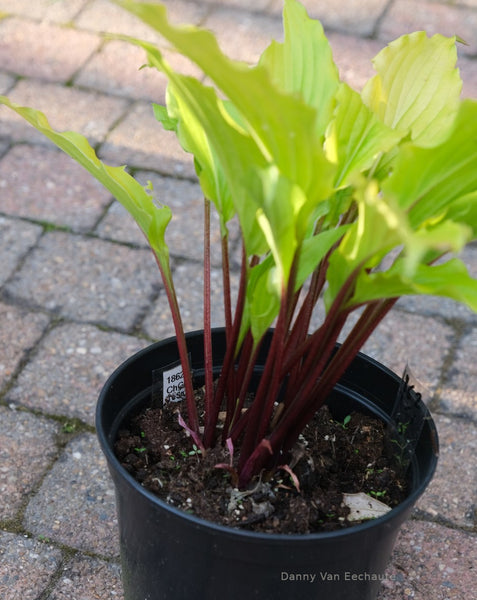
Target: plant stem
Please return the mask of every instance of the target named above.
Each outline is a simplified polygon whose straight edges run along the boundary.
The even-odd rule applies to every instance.
[[[189,362],[187,346],[183,326],[180,310],[170,270],[167,265],[167,270],[158,256],[154,253],[164,284],[172,316],[178,350],[183,372],[184,382],[186,397],[187,413],[190,429],[198,434],[199,430],[199,423],[197,409],[195,401],[192,379],[192,375]]]
[[[212,411],[213,393],[213,360],[212,345],[211,322],[211,267],[210,244],[210,201],[204,197],[204,274],[203,291],[204,297],[203,301],[204,319],[204,357],[205,379],[205,415],[207,421]]]

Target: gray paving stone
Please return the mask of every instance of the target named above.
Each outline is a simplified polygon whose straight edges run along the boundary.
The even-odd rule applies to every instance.
[[[461,339],[457,352],[456,359],[451,367],[447,381],[443,384],[440,395],[440,403],[441,407],[444,411],[474,419],[477,422],[477,392],[475,383],[477,376],[477,328],[474,328]]]
[[[144,186],[150,181],[153,186],[153,195],[157,202],[161,202],[169,206],[172,210],[172,219],[166,231],[166,241],[169,246],[171,255],[194,260],[200,259],[203,255],[204,196],[198,183],[189,181],[182,181],[166,177],[162,177],[150,172],[140,172],[135,176]],[[213,206],[211,209],[211,259],[214,265],[221,265],[221,243],[219,219]]]
[[[14,520],[27,497],[42,478],[56,454],[55,437],[58,431],[58,426],[55,422],[24,412],[0,406],[0,520]]]
[[[42,232],[42,228],[39,226],[5,217],[0,216],[0,286],[3,285],[18,264],[21,259],[37,242]]]
[[[0,188],[2,195],[1,205],[3,212],[9,215],[23,217],[69,227],[76,232],[86,232],[93,228],[112,198],[109,192],[80,166],[64,153],[56,149],[45,148],[38,146],[16,145],[0,161]]]
[[[77,600],[122,600],[124,596],[122,591],[119,566],[115,563],[103,561],[85,556],[77,555],[62,567],[62,575],[49,596],[49,600],[71,600],[77,598]],[[81,599],[77,595],[77,590],[81,590]]]
[[[204,4],[208,4],[212,6],[217,5],[228,7],[233,7],[254,12],[262,11],[270,6],[272,0],[220,0],[220,2],[216,2],[215,0],[204,0]]]
[[[60,131],[71,130],[78,132],[87,137],[90,143],[94,146],[103,141],[110,128],[125,112],[128,106],[128,101],[120,98],[113,98],[96,92],[77,89],[71,87],[28,79],[24,79],[19,81],[9,94],[11,100],[23,106],[31,106],[45,113],[52,127]],[[2,107],[1,113],[1,127],[3,136],[7,136],[16,141],[30,141],[53,145],[50,141],[32,127],[14,112]]]
[[[146,185],[150,181],[153,186],[153,196],[157,201],[169,205],[173,212],[173,217],[166,233],[166,239],[172,256],[194,259],[200,259],[203,253],[203,195],[199,184],[195,182],[164,177],[151,172],[137,172],[135,176],[141,184]],[[147,242],[144,236],[128,213],[119,203],[115,201],[95,231],[101,237],[146,247]],[[211,239],[211,259],[213,265],[220,266],[221,262],[221,243],[218,217],[212,206],[211,225],[212,230]],[[229,239],[233,245],[239,235],[235,225],[230,224],[229,229]]]
[[[146,345],[146,341],[116,333],[102,331],[93,326],[76,324],[64,324],[54,329],[45,337],[33,358],[29,361],[7,396],[7,401],[49,414],[61,415],[72,418],[76,417],[94,426],[95,408],[98,395],[107,378],[119,364]]]
[[[474,423],[439,415],[434,415],[439,437],[440,453],[438,464],[434,478],[424,494],[417,504],[417,508],[426,512],[433,518],[443,519],[459,527],[473,528],[477,515],[476,511],[477,489],[477,473],[475,469],[475,458],[477,450],[477,427]]]
[[[359,38],[334,32],[330,32],[328,37],[333,53],[334,60],[340,72],[340,77],[355,89],[360,91],[369,78],[375,74],[372,64],[372,58],[383,48],[384,44],[379,41]]]
[[[117,556],[119,551],[114,491],[105,462],[94,434],[83,434],[69,443],[63,454],[44,479],[40,489],[30,502],[25,513],[24,527],[35,535],[45,537],[73,548],[106,556]]]
[[[37,600],[48,585],[61,563],[62,557],[61,551],[47,544],[31,539],[27,537],[0,531],[0,597],[6,600]]]
[[[83,321],[91,321],[127,331],[133,327],[136,321],[149,306],[159,287],[159,277],[156,264],[150,250],[134,249],[97,239],[73,236],[60,232],[50,232],[44,236],[37,247],[28,257],[23,266],[8,284],[7,289],[10,294],[49,311],[54,311],[65,317]]]
[[[151,169],[165,175],[187,178],[195,178],[195,171],[192,157],[183,151],[173,132],[165,131],[154,117],[152,107],[149,103],[138,102],[133,106],[128,115],[109,135],[99,154],[108,164],[123,165],[145,169]]]
[[[114,40],[107,43],[88,63],[81,71],[74,82],[78,85],[98,90],[106,93],[138,99],[151,100],[163,104],[165,100],[165,90],[167,83],[166,76],[154,69],[150,68],[140,69],[146,62],[146,56],[144,50],[123,41]]]
[[[106,31],[117,34],[126,34],[137,38],[155,42],[159,40],[158,35],[149,27],[120,8],[113,5],[107,0],[95,0],[88,4],[75,21],[76,26],[93,31],[102,32]],[[209,10],[205,3],[195,3],[179,0],[161,0],[168,10],[169,19],[173,22],[199,24]]]
[[[462,57],[458,63],[463,84],[462,95],[463,98],[477,98],[477,61]]]
[[[205,26],[214,32],[222,49],[229,57],[251,63],[256,63],[260,55],[273,39],[280,41],[283,39],[283,30],[281,21],[273,16],[261,15],[254,15],[238,9],[230,8],[220,8],[215,11],[206,19]]]
[[[466,41],[468,46],[460,44],[458,48],[461,55],[475,55],[477,51],[477,14],[475,10],[463,7],[458,9],[450,5],[444,5],[428,2],[416,2],[412,0],[396,0],[390,7],[382,21],[379,28],[379,38],[388,42],[402,34],[424,29],[431,35],[438,33],[450,36],[457,35]]]
[[[178,266],[174,271],[173,276],[181,310],[184,328],[185,332],[203,328],[203,307],[202,284],[198,274],[202,268],[200,264],[191,264],[185,263]],[[160,294],[153,309],[143,323],[144,330],[151,338],[160,339],[175,335],[174,329],[165,292]],[[224,326],[222,291],[222,273],[220,269],[213,269],[211,275],[211,285],[212,291],[211,296],[212,326]],[[235,290],[238,286],[238,279],[234,274],[232,283]]]
[[[32,313],[19,307],[10,305],[0,302],[0,340],[9,341],[0,344],[0,389],[8,381],[18,368],[21,363],[40,338],[48,324],[49,320],[47,316],[37,313]]]
[[[89,57],[100,44],[100,39],[96,36],[88,33],[44,23],[37,23],[15,17],[0,20],[0,70],[9,71],[18,75],[36,77],[50,81],[56,81],[67,82]]]
[[[459,600],[470,597],[471,590],[475,588],[475,566],[477,558],[477,539],[475,534],[454,530],[432,523],[411,521],[404,525],[398,537],[389,568],[386,573],[387,577],[383,584],[378,600],[427,600],[440,598],[444,600]]]
[[[4,73],[0,73],[0,93],[4,94],[7,93],[14,83],[14,78]]]
[[[146,247],[148,246],[146,238],[134,220],[125,208],[119,202],[114,201],[109,208],[106,214],[95,229],[95,233],[102,238],[121,242],[138,246]]]
[[[373,33],[376,23],[383,13],[388,3],[386,0],[347,0],[339,2],[335,0],[302,0],[302,3],[306,8],[311,17],[320,19],[325,27],[357,36],[368,36]],[[272,11],[279,12],[282,10],[283,0],[273,0],[272,5]]]
[[[72,20],[75,16],[87,2],[87,0],[69,0],[66,2],[51,2],[51,0],[35,0],[35,3],[28,0],[0,0],[0,11],[13,15],[17,15],[48,22],[61,23],[67,23]]]
[[[450,348],[454,334],[452,328],[433,319],[418,315],[409,314],[396,310],[392,310],[381,323],[364,346],[362,351],[387,366],[400,376],[407,364],[416,381],[416,389],[421,392],[425,401],[429,401],[435,392],[441,378],[441,371]],[[350,326],[356,319],[352,318]],[[346,331],[350,330],[348,325]]]

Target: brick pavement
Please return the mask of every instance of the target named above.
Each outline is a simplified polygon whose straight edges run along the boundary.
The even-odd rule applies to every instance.
[[[0,110],[0,540],[0,597],[6,600],[121,600],[116,523],[112,486],[94,436],[93,421],[95,398],[108,373],[129,354],[172,331],[162,288],[145,244],[123,211],[100,187],[5,109]],[[183,156],[170,133],[162,133],[152,117],[149,100],[163,100],[164,80],[134,68],[142,62],[142,54],[120,42],[103,40],[100,32],[107,29],[155,39],[155,35],[104,0],[35,0],[0,0],[0,93],[9,93],[14,100],[46,110],[53,125],[81,130],[96,146],[100,155],[116,164],[129,163],[143,182],[152,179],[158,193],[170,198],[186,224],[171,229],[179,291],[189,290],[184,305],[187,328],[200,325],[200,289],[196,280],[198,257],[196,226],[200,197],[190,158]],[[366,351],[399,371],[407,361],[425,389],[441,433],[441,458],[435,479],[400,534],[379,600],[414,598],[418,600],[471,598],[476,589],[477,481],[475,462],[477,447],[477,319],[468,311],[449,300],[403,299],[367,345]],[[477,0],[304,0],[311,14],[320,18],[328,31],[342,76],[358,87],[372,74],[369,60],[385,43],[407,30],[427,28],[429,32],[457,33],[469,43],[458,48],[465,96],[477,96]],[[166,1],[175,20],[206,24],[216,32],[225,49],[238,58],[253,61],[271,36],[280,35],[281,0]],[[464,255],[472,273],[477,274],[477,247],[470,247]]]

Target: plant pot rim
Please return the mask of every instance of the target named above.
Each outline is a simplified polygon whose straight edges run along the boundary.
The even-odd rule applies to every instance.
[[[224,525],[187,513],[165,502],[152,492],[143,487],[139,482],[122,467],[114,452],[104,428],[101,423],[101,415],[107,392],[117,373],[130,364],[139,360],[148,353],[161,346],[174,341],[176,336],[172,336],[151,344],[135,353],[118,366],[108,378],[101,391],[96,408],[96,427],[98,440],[110,466],[114,468],[129,485],[150,501],[177,518],[183,519],[189,522],[199,529],[204,529],[241,538],[255,539],[257,542],[264,539],[270,542],[283,543],[284,540],[293,541],[301,541],[331,540],[353,535],[380,525],[384,525],[409,509],[422,494],[433,477],[437,464],[438,452],[434,451],[432,464],[413,491],[397,506],[393,508],[386,514],[359,524],[328,532],[319,532],[303,534],[268,533],[251,531]],[[379,368],[394,380],[399,381],[399,377],[387,367],[371,357],[361,352],[357,356],[366,361],[372,366]],[[186,338],[202,333],[202,329],[186,333]],[[427,422],[437,436],[437,431],[432,418]],[[214,332],[223,332],[225,328],[213,328]],[[338,383],[337,390],[346,388]],[[413,457],[411,468],[416,468]]]

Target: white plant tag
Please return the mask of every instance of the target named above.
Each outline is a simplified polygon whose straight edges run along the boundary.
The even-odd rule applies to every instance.
[[[163,402],[178,402],[185,399],[185,393],[183,369],[180,361],[170,364],[163,372]]]
[[[343,504],[350,508],[350,513],[347,517],[349,521],[372,519],[382,516],[391,510],[389,506],[378,500],[371,497],[364,493],[349,494],[343,493]]]

